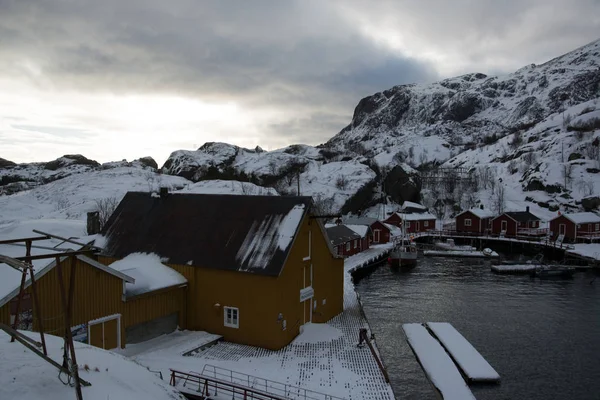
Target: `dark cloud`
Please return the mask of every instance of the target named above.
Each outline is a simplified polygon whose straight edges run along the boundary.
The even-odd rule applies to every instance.
[[[509,66],[537,62],[590,40],[600,31],[598,17],[585,20],[585,16],[598,15],[598,1],[584,0],[569,2],[567,9],[561,0],[533,1],[456,0],[393,1],[341,0],[324,1],[310,0],[204,1],[114,0],[96,1],[58,0],[1,0],[0,5],[0,78],[26,81],[47,91],[107,92],[117,94],[172,94],[209,101],[233,101],[245,108],[276,109],[289,116],[287,122],[265,126],[265,133],[280,135],[282,140],[315,143],[325,141],[348,123],[353,109],[360,98],[398,84],[436,80],[440,71],[503,71]],[[381,42],[377,36],[399,35],[403,45],[396,47]],[[431,54],[443,55],[441,64],[435,64]]]

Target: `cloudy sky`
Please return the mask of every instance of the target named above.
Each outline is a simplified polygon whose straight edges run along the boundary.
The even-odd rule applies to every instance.
[[[64,154],[79,153],[102,162],[152,155],[161,165],[172,150],[194,149],[208,141],[223,141],[246,147],[278,148],[294,143],[321,144],[349,123],[355,105],[363,97],[398,84],[431,81],[468,72],[505,73],[530,63],[540,63],[600,37],[600,0],[398,0],[394,1],[360,0],[213,0],[88,0],[0,0],[0,157],[19,162],[52,160]]]

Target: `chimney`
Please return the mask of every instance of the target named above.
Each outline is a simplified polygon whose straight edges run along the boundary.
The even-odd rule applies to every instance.
[[[529,212],[530,211],[530,207],[528,206],[526,206],[526,212]]]
[[[88,212],[87,215],[87,234],[90,235],[98,234],[100,231],[100,218],[99,211],[94,211],[92,212]]]
[[[169,191],[168,192],[168,187],[160,187],[159,194],[161,199],[165,199],[168,195]]]

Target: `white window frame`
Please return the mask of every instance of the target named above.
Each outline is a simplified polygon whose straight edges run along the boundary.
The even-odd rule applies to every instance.
[[[600,231],[600,223],[595,223],[595,231]]]
[[[469,218],[468,218],[464,220],[464,226],[467,227],[471,227],[472,225],[472,220]]]
[[[351,243],[350,241],[346,243],[346,251],[350,251],[351,249]]]
[[[235,307],[232,307],[226,306],[223,308],[224,312],[224,326],[227,327],[239,329],[239,308]],[[231,311],[231,318],[228,322],[228,311]],[[235,319],[234,317],[235,314]]]
[[[503,220],[501,222],[501,231],[506,232],[508,228],[508,222],[509,221]]]
[[[411,222],[409,221],[406,222],[406,227],[409,228],[411,227]]]
[[[424,227],[428,227],[429,225],[429,221],[425,220],[424,223]]]
[[[355,239],[353,243],[353,248],[356,249],[357,247],[357,239]]]
[[[379,229],[375,229],[373,234],[374,238],[374,242],[379,243],[381,239],[380,237],[381,233],[381,230]]]

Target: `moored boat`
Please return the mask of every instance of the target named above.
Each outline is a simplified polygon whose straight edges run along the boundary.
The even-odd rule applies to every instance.
[[[416,244],[410,240],[406,239],[402,239],[397,241],[392,250],[388,259],[388,261],[392,266],[404,268],[414,268],[416,265],[418,256],[418,252]]]

